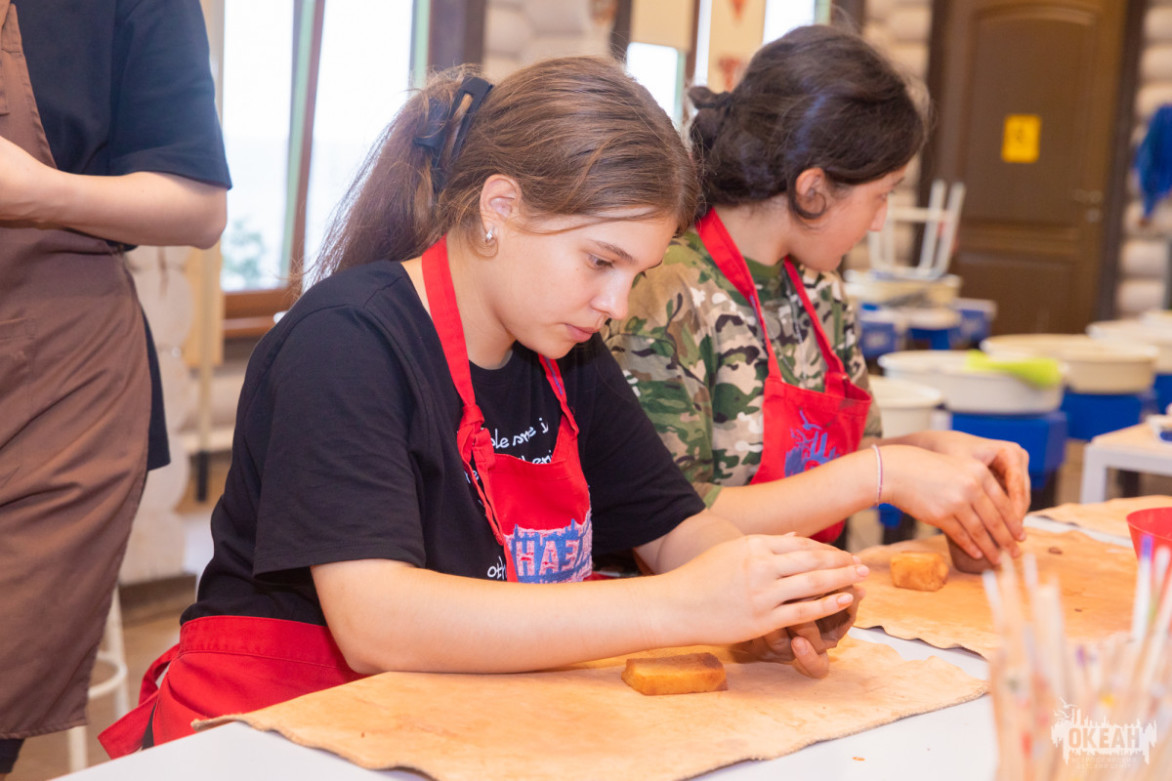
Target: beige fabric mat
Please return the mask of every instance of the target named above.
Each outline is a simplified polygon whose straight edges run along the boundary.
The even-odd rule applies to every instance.
[[[728,691],[670,696],[644,696],[620,681],[625,657],[548,672],[512,675],[385,673],[254,712],[196,724],[198,729],[236,719],[259,729],[274,730],[300,745],[327,749],[365,768],[408,768],[441,781],[519,779],[675,781],[744,760],[775,758],[816,742],[859,732],[908,716],[974,699],[986,691],[986,683],[935,657],[922,661],[904,661],[891,647],[847,637],[834,651],[831,675],[821,680],[807,679],[788,666],[774,663],[735,664],[726,648],[673,649],[646,656],[709,649],[725,661]]]
[[[1068,503],[1033,513],[1051,520],[1087,529],[1129,538],[1130,534],[1126,519],[1129,513],[1143,509],[1172,506],[1172,496],[1152,495],[1139,497],[1115,499],[1095,504]]]
[[[950,562],[945,535],[936,536],[869,548],[858,554],[872,570],[864,584],[867,596],[861,601],[856,625],[866,628],[878,627],[894,637],[921,640],[939,648],[960,646],[989,658],[999,643],[980,576],[960,572],[950,567],[948,583],[937,592],[922,592],[897,588],[891,584],[890,559],[899,550],[917,550],[939,552]],[[1028,528],[1023,550],[1035,554],[1041,583],[1056,575],[1060,584],[1067,636],[1076,642],[1090,641],[1130,628],[1137,565],[1133,549],[1101,542],[1077,531],[1057,533]],[[1021,574],[1020,559],[1014,563]]]

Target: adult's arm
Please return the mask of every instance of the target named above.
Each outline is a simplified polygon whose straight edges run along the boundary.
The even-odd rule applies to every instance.
[[[69,228],[121,243],[168,246],[185,245],[208,248],[218,240],[226,221],[226,191],[224,187],[205,183],[171,174],[143,171],[114,176],[96,176],[66,173],[42,164],[10,141],[0,138],[0,220],[29,222],[40,226]]]

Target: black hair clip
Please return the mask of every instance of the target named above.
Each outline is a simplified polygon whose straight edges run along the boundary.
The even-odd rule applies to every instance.
[[[440,192],[446,183],[446,173],[442,164],[442,153],[445,137],[445,130],[466,96],[472,98],[462,118],[453,141],[448,163],[448,167],[454,164],[461,153],[472,118],[491,89],[493,85],[482,78],[471,76],[462,81],[451,104],[435,116],[429,115],[427,124],[428,132],[424,135],[416,137],[412,142],[416,145],[427,149],[431,158],[432,177],[435,193]]]

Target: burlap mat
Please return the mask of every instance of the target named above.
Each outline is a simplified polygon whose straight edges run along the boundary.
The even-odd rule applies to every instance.
[[[1143,509],[1172,506],[1172,496],[1151,495],[1140,497],[1115,499],[1095,504],[1068,503],[1033,513],[1051,520],[1087,529],[1127,538],[1131,535],[1125,518],[1131,512]]]
[[[922,592],[897,588],[891,584],[890,559],[899,550],[918,550],[940,552],[950,562],[945,536],[937,536],[869,548],[858,554],[872,570],[864,585],[867,594],[860,604],[856,625],[865,628],[879,627],[893,637],[921,640],[939,648],[963,647],[989,658],[999,642],[980,576],[962,573],[951,567],[947,584],[937,592]],[[1075,531],[1058,534],[1030,528],[1022,550],[1035,554],[1041,583],[1053,576],[1059,580],[1068,638],[1075,642],[1092,641],[1130,628],[1137,565],[1133,549],[1101,542]],[[1020,559],[1014,563],[1021,573]]]
[[[831,674],[823,680],[807,679],[788,666],[772,663],[735,664],[725,648],[689,648],[670,651],[711,650],[725,661],[728,691],[670,696],[644,696],[625,685],[620,678],[625,657],[555,671],[513,675],[385,673],[254,712],[196,724],[197,729],[237,719],[258,729],[275,730],[300,745],[326,749],[364,767],[375,769],[406,768],[443,781],[501,779],[593,779],[653,781],[683,779],[743,760],[775,758],[816,742],[862,731],[905,717],[974,699],[986,691],[986,683],[935,657],[922,661],[905,661],[890,647],[847,637],[834,652]]]

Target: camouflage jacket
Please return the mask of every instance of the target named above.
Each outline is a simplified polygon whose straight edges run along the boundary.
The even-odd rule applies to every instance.
[[[693,229],[670,246],[661,265],[637,280],[631,293],[628,317],[610,323],[604,337],[673,457],[710,507],[723,485],[748,485],[759,465],[763,444],[762,398],[769,358],[759,337],[757,319],[752,306],[721,273]],[[811,322],[783,265],[767,266],[748,260],[784,381],[816,391],[824,390],[826,369]],[[804,281],[810,300],[821,316],[823,327],[855,384],[869,390],[865,362],[858,347],[858,324],[839,275],[805,272]],[[880,435],[878,408],[872,403],[864,436]]]

